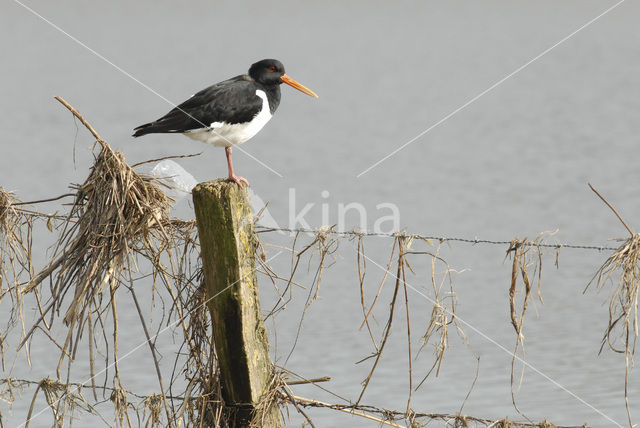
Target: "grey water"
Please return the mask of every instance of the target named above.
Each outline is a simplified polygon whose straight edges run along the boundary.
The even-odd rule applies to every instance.
[[[246,176],[278,225],[288,228],[290,213],[313,203],[304,219],[313,227],[338,223],[339,204],[358,203],[367,211],[365,226],[352,211],[345,226],[372,229],[376,220],[387,213],[378,204],[397,206],[400,228],[428,236],[509,241],[551,231],[550,242],[605,246],[628,233],[611,212],[586,186],[591,183],[600,190],[633,228],[639,227],[640,197],[637,139],[640,120],[640,5],[627,0],[567,39],[567,37],[617,3],[600,1],[374,2],[218,2],[120,1],[93,3],[77,1],[4,1],[0,7],[2,61],[0,87],[0,185],[24,200],[36,200],[66,193],[70,183],[82,183],[92,162],[92,138],[52,96],[60,95],[77,108],[115,149],[123,152],[130,163],[167,156],[203,152],[200,156],[177,161],[200,182],[226,175],[223,151],[173,134],[131,139],[132,128],[162,115],[202,87],[247,71],[251,62],[270,57],[282,60],[290,76],[319,93],[317,101],[285,86],[277,115],[258,135],[233,153],[237,173]],[[534,421],[546,419],[556,424],[609,427],[627,424],[624,396],[624,356],[599,347],[607,323],[609,290],[584,289],[610,252],[564,248],[557,257],[552,249],[543,254],[542,299],[529,306],[524,327],[526,366],[515,395],[519,409]],[[441,246],[439,255],[450,264],[463,340],[451,326],[450,343],[438,378],[432,375],[413,394],[411,407],[418,412],[454,414],[459,411],[476,417],[524,419],[513,407],[510,384],[511,353],[516,337],[509,318],[508,291],[512,262],[504,254],[508,246],[450,242]],[[309,386],[293,388],[298,395],[329,402],[356,401],[372,360],[356,364],[374,350],[362,323],[354,241],[341,239],[321,282],[318,299],[306,310],[299,335],[298,328],[309,290],[295,289],[292,303],[268,325],[274,361],[306,377],[332,376],[323,386],[336,395]],[[402,294],[392,337],[362,403],[397,410],[405,409],[408,389],[406,328]],[[431,311],[430,259],[417,257],[415,274],[408,274],[414,357]],[[44,339],[32,344],[30,368],[21,352],[2,375],[36,379],[54,375],[59,353]],[[158,386],[146,346],[121,361],[128,389],[151,394]],[[367,256],[367,302],[373,298],[389,257],[392,239],[365,237]],[[307,410],[318,427],[377,426],[374,422],[322,408]],[[120,338],[122,354],[136,347],[142,338],[136,313],[122,306],[119,322],[127,327]],[[29,388],[11,406],[0,404],[4,426],[17,426],[25,420],[34,388]],[[168,333],[158,343],[163,370],[170,370],[180,339]],[[414,387],[434,361],[429,345],[413,360]],[[43,266],[54,235],[43,229],[36,237],[36,260]],[[108,406],[100,408],[106,421],[83,413],[73,426],[107,426],[114,420]],[[384,288],[374,323],[378,333],[385,323],[392,282]],[[640,418],[638,376],[631,372],[630,403],[635,422]],[[264,279],[260,294],[266,306],[274,302],[274,288]],[[52,426],[51,415],[45,410],[30,426]],[[274,266],[287,272],[290,254],[273,259]],[[263,240],[291,244],[289,237],[266,233]],[[300,426],[304,420],[290,407],[289,426]],[[76,382],[85,381],[88,370],[79,361]],[[41,209],[63,212],[64,206],[54,202]],[[181,216],[191,216],[185,201]],[[8,352],[17,339],[8,338]],[[47,406],[39,399],[36,410]]]

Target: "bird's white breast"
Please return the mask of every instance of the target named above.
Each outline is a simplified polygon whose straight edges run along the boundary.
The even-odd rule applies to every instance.
[[[216,146],[220,146],[229,147],[235,145],[241,144],[248,140],[257,134],[272,117],[270,110],[267,96],[265,92],[261,90],[256,90],[256,95],[262,99],[262,107],[258,114],[249,122],[237,124],[229,124],[225,122],[212,122],[209,127],[190,131],[183,133],[189,137]]]

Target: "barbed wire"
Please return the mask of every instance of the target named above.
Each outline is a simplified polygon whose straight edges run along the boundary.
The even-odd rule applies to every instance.
[[[71,386],[79,390],[92,390],[103,391],[107,393],[116,393],[123,392],[139,399],[145,400],[159,395],[157,394],[143,395],[123,388],[119,389],[107,386],[99,385],[89,385],[85,383],[75,382],[64,382],[48,377],[38,380],[27,379],[12,377],[8,377],[4,378],[0,378],[0,385],[5,385],[9,389],[13,389],[22,388],[28,386],[48,385],[55,388],[61,388],[68,390]],[[185,400],[185,396],[177,396],[167,395],[166,399]]]
[[[301,383],[312,383],[330,380],[329,376],[324,378],[285,382],[283,391],[279,395],[281,402],[306,407],[326,408],[339,411],[378,422],[382,425],[398,427],[397,421],[407,421],[417,425],[420,420],[438,421],[453,422],[462,426],[466,426],[470,423],[480,424],[487,427],[500,426],[523,427],[521,428],[536,427],[583,428],[587,425],[577,426],[568,426],[552,425],[544,419],[541,423],[516,421],[505,418],[501,419],[493,419],[461,414],[433,413],[424,413],[412,411],[407,412],[385,409],[370,405],[355,405],[351,403],[338,404],[334,403],[328,403],[291,394],[288,387]],[[12,377],[0,378],[0,386],[4,387],[0,394],[6,394],[4,401],[12,402],[14,391],[19,389],[21,394],[26,388],[36,386],[46,392],[52,390],[70,391],[73,387],[78,392],[85,390],[101,391],[110,395],[107,400],[115,400],[114,394],[123,394],[137,399],[138,403],[128,402],[128,405],[132,405],[139,410],[143,407],[153,412],[158,403],[159,394],[144,395],[127,389],[96,385],[88,385],[76,382],[64,382],[47,377],[40,380],[34,380]],[[197,402],[200,397],[178,396],[167,395],[165,399],[187,402]],[[98,415],[95,405],[102,401],[90,404],[81,396],[77,397],[73,392],[70,398],[80,398],[84,404],[88,405],[92,412]],[[152,412],[146,424],[155,417]]]
[[[293,233],[323,234],[346,237],[360,237],[364,236],[396,238],[400,236],[412,239],[433,240],[441,243],[448,242],[460,242],[475,245],[479,244],[496,245],[511,245],[519,243],[529,247],[558,249],[574,249],[600,251],[616,251],[618,247],[565,243],[557,243],[553,244],[544,242],[514,239],[515,240],[504,240],[469,238],[426,235],[421,233],[411,234],[405,231],[391,232],[373,232],[365,230],[356,230],[340,231],[334,230],[335,226],[325,226],[314,228],[289,228],[264,226],[257,224],[258,233],[275,231]],[[0,205],[0,209],[12,207],[26,217],[53,219],[61,221],[74,221],[74,219],[54,213],[49,214],[18,207],[16,205],[29,205],[58,200],[66,197],[77,196],[73,193],[68,193],[57,197],[34,201],[12,203],[8,205]],[[193,223],[195,219],[181,221],[186,224]],[[262,209],[255,217],[259,219],[262,213]]]
[[[566,243],[559,243],[553,244],[549,243],[529,241],[523,242],[517,239],[511,240],[499,240],[472,238],[450,237],[445,236],[425,235],[420,233],[412,234],[405,231],[395,232],[374,232],[363,230],[335,231],[332,226],[326,226],[315,228],[287,228],[256,225],[257,233],[280,232],[296,233],[323,234],[346,237],[360,237],[364,236],[381,237],[388,237],[395,238],[399,236],[413,239],[430,240],[437,241],[441,243],[450,242],[458,242],[476,245],[480,244],[495,245],[511,245],[515,243],[522,242],[526,246],[540,248],[549,248],[558,250],[563,249],[571,249],[590,250],[602,252],[605,251],[614,251],[618,249],[617,247]],[[39,218],[52,219],[64,221],[74,221],[71,219],[55,214],[50,214],[35,212],[30,212],[23,209],[19,209],[23,215],[30,217]],[[193,223],[196,220],[181,220],[180,222],[187,224]]]
[[[347,237],[360,237],[364,236],[385,237],[403,237],[415,239],[439,241],[440,243],[449,242],[459,242],[472,244],[506,245],[512,245],[515,243],[521,243],[526,246],[540,248],[565,249],[563,248],[574,249],[606,251],[614,251],[619,249],[615,247],[561,243],[553,244],[541,242],[513,240],[509,241],[505,240],[490,240],[486,239],[437,236],[432,236],[420,234],[410,234],[403,231],[390,233],[386,232],[372,232],[363,230],[337,231],[333,229],[333,226],[328,226],[317,228],[289,228],[271,227],[256,225],[257,233],[264,233],[277,231],[293,233],[299,233],[322,234]]]
[[[363,230],[355,230],[341,231],[333,230],[334,226],[326,226],[315,228],[288,228],[264,226],[256,224],[257,233],[279,232],[296,233],[322,234],[345,237],[361,237],[365,236],[378,237],[392,237],[390,238],[403,237],[431,241],[437,241],[441,243],[450,242],[458,242],[476,245],[480,244],[493,245],[511,245],[515,243],[521,243],[526,246],[535,248],[568,249],[591,250],[600,252],[607,251],[614,251],[618,249],[617,247],[567,243],[549,243],[529,241],[522,241],[517,239],[511,240],[501,240],[453,237],[429,235],[419,233],[415,234],[407,233],[406,231],[392,232],[374,232]],[[24,216],[36,218],[53,219],[61,221],[74,221],[73,219],[55,214],[49,214],[21,209],[17,209]],[[180,223],[189,224],[195,222],[194,218],[191,220],[179,220]]]

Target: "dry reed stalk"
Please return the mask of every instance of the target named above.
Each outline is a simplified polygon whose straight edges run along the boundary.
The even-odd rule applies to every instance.
[[[625,381],[624,394],[629,426],[633,428],[629,398],[630,377],[634,361],[635,346],[639,332],[638,317],[638,295],[640,288],[640,233],[635,233],[616,210],[590,183],[589,185],[591,189],[612,211],[626,229],[630,235],[605,261],[596,272],[588,284],[587,288],[595,281],[599,290],[604,289],[610,283],[613,287],[610,294],[609,307],[609,320],[603,336],[600,353],[607,343],[611,351],[625,354]],[[623,346],[621,350],[615,343],[618,337],[622,338]]]
[[[133,407],[128,401],[127,398],[126,390],[120,386],[115,386],[109,400],[112,401],[115,411],[117,425],[121,427],[125,427],[125,418],[127,422],[129,427],[133,426],[130,419],[128,411],[130,406]]]
[[[92,132],[101,148],[88,177],[82,185],[77,186],[75,200],[68,217],[77,220],[64,224],[54,259],[23,288],[24,293],[32,291],[47,277],[53,276],[53,304],[50,310],[57,310],[63,299],[71,290],[74,294],[63,319],[69,327],[70,335],[79,318],[81,324],[90,308],[97,310],[96,305],[105,285],[109,284],[111,288],[117,288],[123,270],[128,269],[127,260],[133,252],[149,247],[149,235],[163,233],[162,224],[167,222],[171,200],[164,194],[153,178],[138,174],[126,163],[122,154],[113,151],[78,112],[61,99],[57,98]]]
[[[0,303],[7,294],[12,300],[11,311],[8,326],[4,331],[0,331],[0,358],[3,370],[5,370],[5,352],[4,339],[12,326],[19,320],[22,328],[22,335],[26,334],[23,313],[23,300],[20,285],[25,276],[30,278],[33,274],[33,267],[31,263],[33,219],[17,206],[22,203],[13,193],[5,191],[0,185]],[[30,357],[27,349],[26,357]],[[50,226],[51,222],[46,224]]]
[[[260,428],[265,425],[266,422],[270,420],[271,416],[270,414],[274,406],[278,406],[280,399],[280,391],[288,387],[287,386],[282,377],[276,372],[274,367],[273,375],[266,391],[263,395],[255,410],[255,415],[252,419],[250,428]]]
[[[319,401],[301,397],[295,396],[291,396],[291,399],[299,404],[305,405],[309,405],[319,407],[328,407],[346,413],[374,421],[380,424],[399,428],[403,428],[402,425],[399,425],[391,421],[387,420],[362,412],[358,411],[353,408],[346,408],[339,406],[334,406],[330,404]]]
[[[625,349],[619,349],[615,344],[615,339],[614,335],[616,328],[620,327],[623,332],[618,336],[625,337],[629,333],[636,337],[638,336],[638,292],[640,285],[640,234],[634,234],[623,242],[618,248],[600,267],[590,282],[590,284],[595,281],[599,289],[603,289],[610,282],[616,287],[612,289],[609,306],[609,322],[603,338],[603,344],[608,344],[611,349],[617,352],[626,352]],[[625,348],[631,343],[625,338],[624,344]],[[618,275],[618,280],[614,283],[614,277]]]
[[[355,406],[359,405],[370,382],[375,372],[391,332],[398,293],[401,285],[403,285],[402,279],[405,262],[405,245],[404,236],[397,236],[394,241],[394,248],[397,243],[399,255],[397,259],[395,281],[394,289],[390,305],[388,318],[382,333],[381,339],[379,344],[376,348],[376,352],[365,359],[374,358],[374,362],[367,376],[362,383],[362,389],[356,401]],[[365,321],[379,295],[389,270],[387,269],[384,276],[373,304],[368,313],[365,317]]]
[[[363,235],[361,234],[356,236],[357,242],[357,264],[359,285],[360,297],[360,302],[364,320],[360,327],[360,331],[365,324],[371,341],[377,352],[377,344],[370,324],[368,318],[368,313],[371,309],[367,310],[365,298],[365,289],[364,284],[367,266],[366,262],[365,249]]]
[[[197,397],[197,406],[188,408],[188,418],[193,426],[211,426],[210,424],[230,419],[231,410],[226,407],[222,398],[221,381],[215,355],[215,348],[210,331],[211,326],[210,315],[206,303],[206,294],[201,271],[196,280],[201,285],[190,297],[186,303],[185,310],[190,314],[184,331],[188,350],[188,358],[185,364],[185,376],[190,382],[188,387],[189,395]]]
[[[296,232],[292,246],[286,250],[291,253],[291,267],[286,279],[276,274],[264,261],[265,256],[260,257],[262,267],[267,269],[262,272],[270,276],[272,281],[277,280],[282,280],[286,281],[284,291],[280,292],[278,289],[279,300],[269,313],[271,315],[277,312],[291,300],[291,295],[285,300],[285,296],[290,290],[292,285],[296,285],[303,289],[308,289],[309,293],[305,305],[304,311],[317,299],[324,269],[332,265],[335,261],[330,261],[327,265],[327,256],[331,255],[337,251],[338,243],[336,239],[330,238],[333,232],[333,226],[320,229],[313,233],[311,241],[303,246],[301,250],[295,249],[302,232]],[[314,275],[310,284],[306,286],[298,283],[294,279],[301,265],[304,256],[308,256],[307,263],[307,273],[311,272],[313,258],[317,255],[318,261],[314,266]],[[263,246],[262,242],[258,238],[258,246],[262,248]]]
[[[114,382],[117,390],[112,393],[116,416],[116,423],[121,426],[131,425],[129,412],[133,407],[126,400],[118,366],[118,316],[116,308],[116,291],[122,283],[133,289],[134,275],[138,270],[138,256],[152,264],[153,294],[158,278],[166,287],[172,302],[167,317],[176,316],[187,337],[187,323],[193,317],[183,311],[193,286],[199,267],[191,265],[191,260],[196,258],[197,241],[193,221],[172,220],[168,215],[172,200],[165,195],[155,179],[138,173],[126,163],[122,154],[113,151],[82,116],[65,101],[56,97],[78,119],[86,126],[96,139],[99,150],[89,174],[84,183],[75,187],[75,200],[63,224],[51,262],[36,275],[30,275],[30,281],[19,291],[38,293],[39,286],[46,278],[51,278],[51,296],[49,302],[40,312],[40,318],[24,336],[22,347],[36,330],[44,332],[61,350],[58,377],[64,357],[73,361],[85,328],[90,332],[89,345],[91,380],[94,387],[94,357],[98,352],[94,347],[94,337],[102,335],[106,347],[112,354],[116,372]],[[63,319],[69,330],[63,344],[58,344],[47,332],[51,327],[51,321],[63,305],[68,305]],[[207,371],[192,374],[203,378],[205,383],[216,385],[207,374],[214,365],[196,366]],[[173,425],[172,406],[163,398],[167,419],[164,424]],[[105,335],[106,319],[110,315],[113,322],[113,337]],[[157,367],[158,357],[152,347],[151,354]],[[187,401],[183,409],[193,408]],[[145,333],[150,340],[150,332],[145,329]],[[162,378],[158,373],[158,379],[162,386]],[[198,421],[204,420],[197,415]],[[105,364],[109,366],[108,357]]]
[[[25,428],[29,427],[32,420],[32,415],[39,392],[41,391],[54,419],[53,426],[57,428],[64,428],[66,420],[70,420],[69,425],[71,425],[74,418],[74,413],[77,407],[88,413],[99,415],[93,406],[90,405],[82,395],[80,386],[73,391],[74,385],[60,382],[49,378],[45,378],[39,382],[32,398],[25,424]],[[22,381],[26,383],[35,383],[37,382],[28,382]]]
[[[418,353],[429,344],[433,347],[435,357],[433,364],[418,384],[415,390],[419,389],[435,369],[435,377],[439,376],[445,353],[449,346],[449,325],[454,327],[464,342],[468,344],[464,333],[456,318],[457,297],[453,288],[452,269],[440,255],[440,245],[435,252],[426,252],[412,251],[408,254],[425,255],[431,257],[431,284],[433,291],[433,306],[429,321],[422,339],[422,344]],[[445,269],[440,280],[437,277],[437,262],[441,263]],[[429,241],[424,241],[430,245]]]
[[[311,242],[305,244],[301,250],[297,250],[296,246],[301,236],[300,232],[296,232],[291,248],[286,249],[291,255],[291,266],[287,278],[279,275],[267,264],[266,256],[256,257],[262,269],[257,271],[266,275],[275,287],[278,294],[278,300],[264,318],[265,320],[284,309],[293,297],[292,290],[293,285],[308,290],[305,306],[300,316],[294,343],[285,361],[287,362],[295,350],[307,310],[317,298],[319,292],[324,270],[336,261],[327,258],[336,252],[338,247],[338,240],[330,237],[333,233],[333,226],[317,230],[312,236]],[[305,256],[308,256],[307,263],[307,273],[313,272],[311,283],[306,286],[298,283],[295,279],[296,274],[301,266]],[[257,247],[261,250],[264,246],[256,233]],[[283,291],[278,287],[276,281],[281,281],[285,283]],[[318,260],[312,267],[312,260],[317,256]]]
[[[509,305],[511,322],[516,333],[516,340],[511,363],[510,384],[512,403],[516,411],[524,416],[516,404],[515,394],[524,379],[524,365],[522,369],[518,382],[516,382],[516,363],[518,359],[518,353],[521,352],[524,359],[524,336],[523,331],[525,314],[532,297],[533,283],[532,277],[537,280],[536,288],[537,292],[536,297],[542,304],[542,251],[545,237],[553,236],[554,232],[543,232],[537,236],[535,240],[529,241],[526,237],[522,240],[514,239],[507,250],[507,257],[512,253],[513,258],[509,286]],[[520,276],[524,287],[520,310],[518,309],[517,292],[518,277]],[[533,250],[534,256],[530,255]]]
[[[145,409],[149,411],[149,415],[145,423],[145,427],[154,426],[161,426],[162,422],[160,416],[162,414],[164,398],[165,398],[164,394],[161,395],[157,394],[153,394],[145,399],[143,403]]]
[[[429,426],[438,421],[443,422],[445,427],[461,427],[510,428],[588,428],[588,425],[579,425],[565,426],[555,425],[545,420],[538,422],[523,422],[515,421],[505,418],[499,420],[459,414],[425,413],[419,413],[413,412],[407,416],[404,411],[397,411],[365,405],[341,404],[335,404],[301,397],[290,394],[283,394],[282,400],[290,403],[295,401],[298,406],[308,408],[325,408],[342,412],[374,421],[378,424],[388,426],[418,428]]]

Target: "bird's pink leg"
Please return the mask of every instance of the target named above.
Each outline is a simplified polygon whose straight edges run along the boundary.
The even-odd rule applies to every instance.
[[[232,147],[225,147],[225,150],[228,166],[229,179],[242,187],[243,183],[249,186],[249,182],[244,178],[240,176],[237,176],[234,174],[232,162]]]

